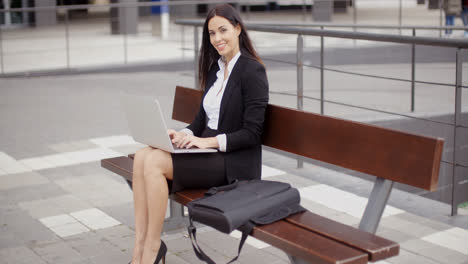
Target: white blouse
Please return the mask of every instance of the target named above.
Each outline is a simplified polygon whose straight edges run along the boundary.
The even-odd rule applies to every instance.
[[[218,61],[219,69],[216,74],[217,78],[213,84],[208,91],[204,99],[203,104],[204,109],[208,119],[207,125],[210,129],[217,130],[218,126],[220,111],[221,101],[232,70],[241,54],[240,51],[232,58],[227,67],[228,73],[226,79],[224,79],[225,63],[221,57]],[[219,146],[219,151],[226,152],[227,142],[226,134],[221,134],[216,136]],[[193,132],[188,129],[182,130],[187,133],[187,132],[193,135]]]

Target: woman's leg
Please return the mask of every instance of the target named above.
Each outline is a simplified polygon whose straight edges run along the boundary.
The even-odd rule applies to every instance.
[[[143,253],[141,260],[141,264],[153,263],[157,255],[161,242],[160,237],[162,230],[166,212],[169,192],[166,179],[172,180],[173,174],[172,158],[169,153],[161,150],[155,149],[146,155],[144,163],[144,181],[146,193],[146,197],[148,218],[148,222],[146,236]]]
[[[462,19],[464,26],[467,27],[468,25],[468,8],[463,8],[463,10],[461,14],[460,15]],[[464,31],[465,35],[467,35],[468,31],[466,30]]]
[[[454,24],[454,15],[446,15],[446,26],[453,26]],[[446,29],[445,33],[447,34],[451,34],[452,33],[452,29]]]
[[[144,162],[148,154],[153,149],[149,147],[145,147],[137,151],[134,159],[133,168],[133,175],[132,184],[134,203],[135,227],[135,240],[132,258],[132,263],[137,264],[141,263],[141,258],[143,253],[143,249],[144,243],[146,237],[148,222],[148,212],[146,198],[146,190],[143,176],[144,174]]]

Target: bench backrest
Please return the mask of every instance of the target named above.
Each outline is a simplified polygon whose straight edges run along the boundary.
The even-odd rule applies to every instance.
[[[311,113],[273,105],[268,105],[262,141],[264,145],[281,150],[386,179],[431,191],[437,188],[439,170],[443,147],[444,139],[427,137],[347,120]],[[177,86],[174,100],[173,119],[190,123],[198,111],[203,91]]]

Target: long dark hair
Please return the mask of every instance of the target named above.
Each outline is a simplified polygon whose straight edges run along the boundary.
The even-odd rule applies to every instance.
[[[228,4],[223,4],[215,7],[210,10],[207,15],[203,28],[202,44],[201,45],[199,59],[199,71],[198,75],[201,89],[205,89],[208,72],[211,68],[218,60],[220,56],[216,50],[211,44],[208,29],[208,24],[211,18],[215,16],[219,16],[228,20],[234,27],[238,25],[240,26],[241,30],[239,37],[239,47],[242,55],[252,58],[263,64],[260,58],[254,48],[239,14],[235,8]]]

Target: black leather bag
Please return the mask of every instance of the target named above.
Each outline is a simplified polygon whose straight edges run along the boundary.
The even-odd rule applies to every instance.
[[[193,224],[194,221],[210,226],[224,233],[229,233],[236,229],[242,230],[242,236],[238,251],[238,256],[228,263],[234,262],[238,258],[243,245],[248,235],[252,230],[255,225],[259,225],[268,224],[305,210],[300,205],[300,195],[297,189],[293,188],[288,183],[260,180],[235,182],[229,185],[218,187],[214,187],[205,193],[204,197],[193,201],[187,204],[190,221],[190,225],[188,229],[194,250],[199,259],[211,264],[215,264],[201,249],[196,240],[196,230]]]

